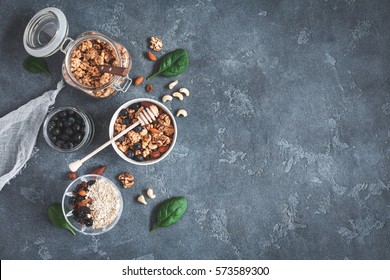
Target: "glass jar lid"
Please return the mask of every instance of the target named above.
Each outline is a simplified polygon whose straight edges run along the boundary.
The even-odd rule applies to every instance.
[[[31,55],[37,57],[46,57],[51,55],[61,49],[62,51],[62,46],[67,38],[68,32],[68,22],[63,12],[57,8],[49,7],[38,12],[29,22],[24,32],[23,41],[26,51]]]

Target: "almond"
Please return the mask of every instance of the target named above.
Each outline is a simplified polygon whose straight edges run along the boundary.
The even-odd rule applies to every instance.
[[[160,147],[159,147],[158,151],[161,153],[165,153],[169,148],[169,146],[162,146]]]
[[[160,134],[163,133],[159,130],[155,128],[150,128],[149,131],[153,134]]]
[[[148,58],[152,61],[156,61],[157,59],[155,55],[151,52],[149,51],[147,54]]]
[[[141,77],[137,77],[134,82],[134,86],[138,86],[139,85],[143,82],[144,78],[145,77],[139,76]]]
[[[162,154],[158,151],[152,151],[154,152],[150,153],[150,156],[155,159],[159,158],[161,155]]]
[[[69,179],[74,180],[78,177],[77,173],[75,172],[69,172],[68,175]]]

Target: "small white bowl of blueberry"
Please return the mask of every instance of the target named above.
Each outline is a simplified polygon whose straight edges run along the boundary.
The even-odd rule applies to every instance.
[[[43,125],[43,134],[45,139],[49,146],[60,152],[73,152],[81,148],[86,146],[91,142],[94,135],[94,124],[90,116],[81,110],[73,107],[61,107],[54,110],[47,116]]]
[[[111,138],[119,133],[137,121],[138,114],[147,107],[155,104],[159,110],[159,115],[157,120],[145,126],[138,126],[124,136],[115,141],[112,145],[117,154],[123,159],[128,162],[137,165],[148,165],[157,163],[164,159],[172,150],[176,142],[177,136],[177,127],[175,119],[173,115],[168,108],[159,102],[151,99],[143,98],[138,98],[125,103],[117,109],[112,118],[109,127],[109,137]]]

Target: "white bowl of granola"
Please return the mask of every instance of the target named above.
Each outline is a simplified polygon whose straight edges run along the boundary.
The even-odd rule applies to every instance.
[[[173,148],[176,142],[177,136],[177,127],[175,119],[169,109],[159,102],[151,99],[143,98],[138,98],[125,103],[117,109],[111,120],[109,128],[109,137],[111,138],[125,129],[130,125],[137,121],[137,116],[144,108],[153,104],[157,106],[159,110],[159,116],[156,121],[143,127],[139,126],[131,131],[114,143],[112,145],[117,154],[123,159],[128,162],[137,165],[148,165],[157,163],[166,158]]]

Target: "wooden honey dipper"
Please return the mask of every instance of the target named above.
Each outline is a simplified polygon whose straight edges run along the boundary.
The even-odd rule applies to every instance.
[[[147,107],[142,111],[139,114],[137,122],[136,122],[106,142],[98,148],[83,158],[74,162],[73,162],[68,165],[69,169],[73,172],[75,172],[80,168],[83,163],[91,158],[111,144],[124,135],[139,125],[144,126],[151,123],[156,120],[159,114],[159,110],[158,110],[157,106],[153,105],[149,106],[151,107]]]

